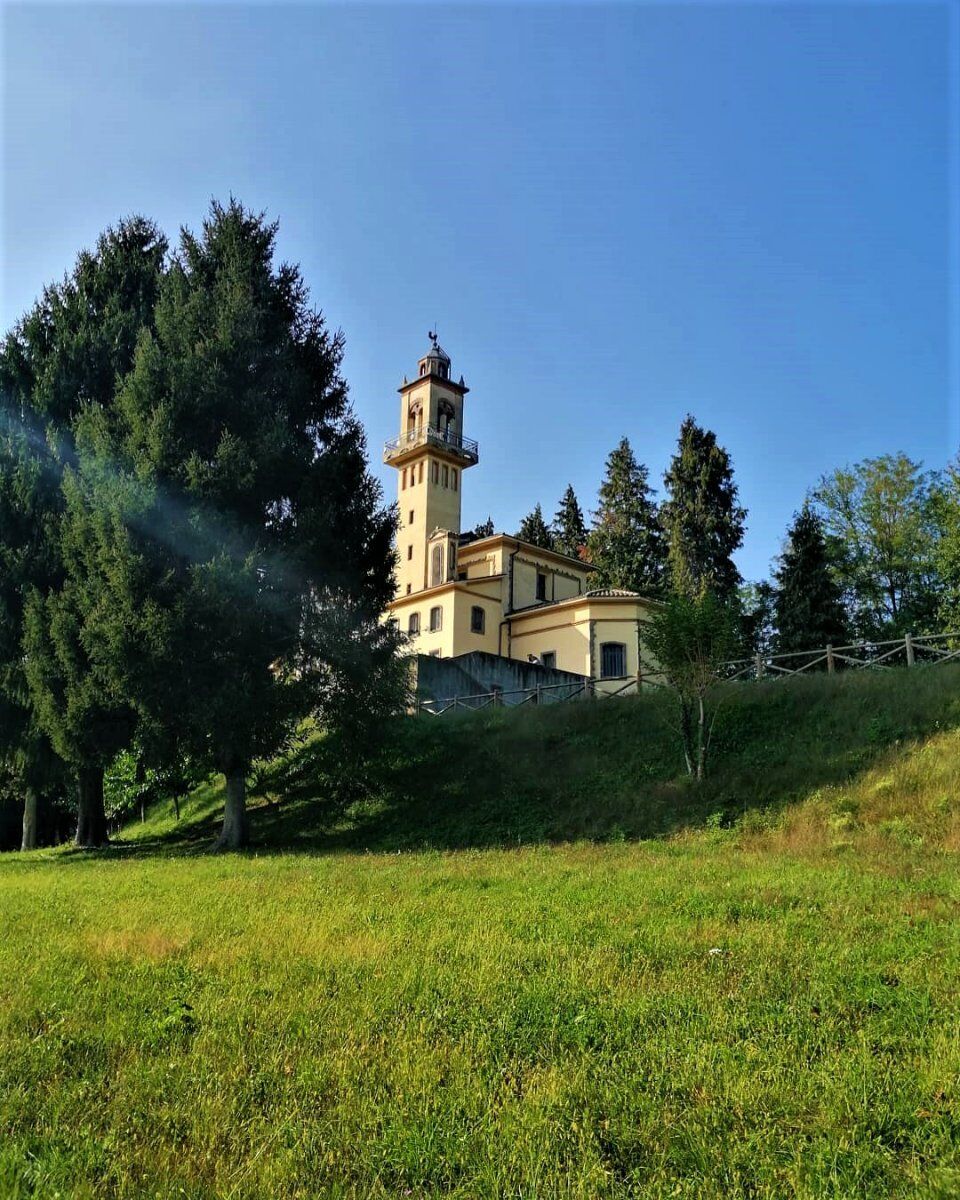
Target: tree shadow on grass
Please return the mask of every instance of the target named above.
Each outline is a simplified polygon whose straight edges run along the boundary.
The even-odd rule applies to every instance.
[[[684,772],[671,696],[661,692],[625,699],[577,702],[526,709],[403,719],[385,730],[381,745],[361,764],[346,769],[343,748],[334,738],[316,737],[265,772],[262,789],[269,799],[251,803],[252,850],[314,852],[489,848],[541,843],[661,838],[710,823],[730,824],[751,810],[774,813],[822,788],[843,785],[925,735],[960,726],[960,666],[727,685],[721,694],[710,777],[696,785]],[[196,852],[207,849],[218,831],[220,814],[213,812],[131,852],[145,854]]]

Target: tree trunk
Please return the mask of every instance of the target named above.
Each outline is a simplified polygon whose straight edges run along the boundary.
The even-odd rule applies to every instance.
[[[684,756],[688,774],[693,776],[695,772],[692,720],[692,715],[689,702],[681,697],[680,706],[680,713],[681,733]]]
[[[107,823],[104,808],[103,785],[103,770],[100,766],[81,770],[78,781],[78,820],[75,842],[78,847],[93,848],[108,844]]]
[[[705,705],[702,695],[698,699],[697,751],[696,778],[702,780],[705,774],[707,742],[706,717]]]
[[[21,850],[25,851],[36,849],[38,845],[38,820],[39,800],[38,793],[32,788],[27,788],[25,792],[23,817]]]
[[[214,847],[216,851],[237,850],[247,846],[249,833],[246,803],[246,771],[241,768],[225,772],[226,788],[226,798],[223,827]]]

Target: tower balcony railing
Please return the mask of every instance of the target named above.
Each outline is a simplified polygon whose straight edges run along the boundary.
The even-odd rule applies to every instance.
[[[428,425],[416,427],[385,443],[383,458],[386,463],[420,446],[431,446],[449,451],[473,464],[479,461],[479,449],[477,441],[465,437],[452,430]]]

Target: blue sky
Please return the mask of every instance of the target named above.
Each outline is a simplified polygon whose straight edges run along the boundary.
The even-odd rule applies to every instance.
[[[2,13],[3,189],[0,322],[5,329],[108,223],[139,210],[174,234],[181,224],[198,227],[211,197],[231,194],[279,219],[281,256],[300,263],[315,301],[347,337],[346,374],[388,497],[396,495],[393,473],[379,466],[380,445],[398,429],[397,385],[425,348],[432,325],[470,386],[465,431],[481,441],[481,463],[464,480],[464,527],[490,516],[509,532],[538,500],[551,514],[568,481],[592,510],[606,454],[626,434],[658,485],[685,412],[712,428],[732,454],[750,528],[738,562],[747,578],[764,577],[792,513],[824,470],[899,448],[938,467],[955,453],[960,435],[958,260],[958,4],[746,4],[400,6],[6,6]]]

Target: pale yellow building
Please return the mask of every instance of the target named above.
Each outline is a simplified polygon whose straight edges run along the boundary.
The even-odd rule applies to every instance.
[[[479,446],[464,433],[464,401],[469,390],[461,377],[454,382],[450,360],[431,333],[432,347],[419,362],[416,378],[400,386],[400,434],[385,445],[384,461],[397,470],[400,520],[397,547],[397,592],[387,614],[409,638],[412,653],[452,659],[477,651],[576,673],[596,681],[602,690],[617,690],[651,672],[653,665],[643,647],[643,626],[653,602],[632,592],[591,588],[592,567],[580,560],[500,534],[479,538],[461,531],[461,504],[466,471],[479,463]]]

